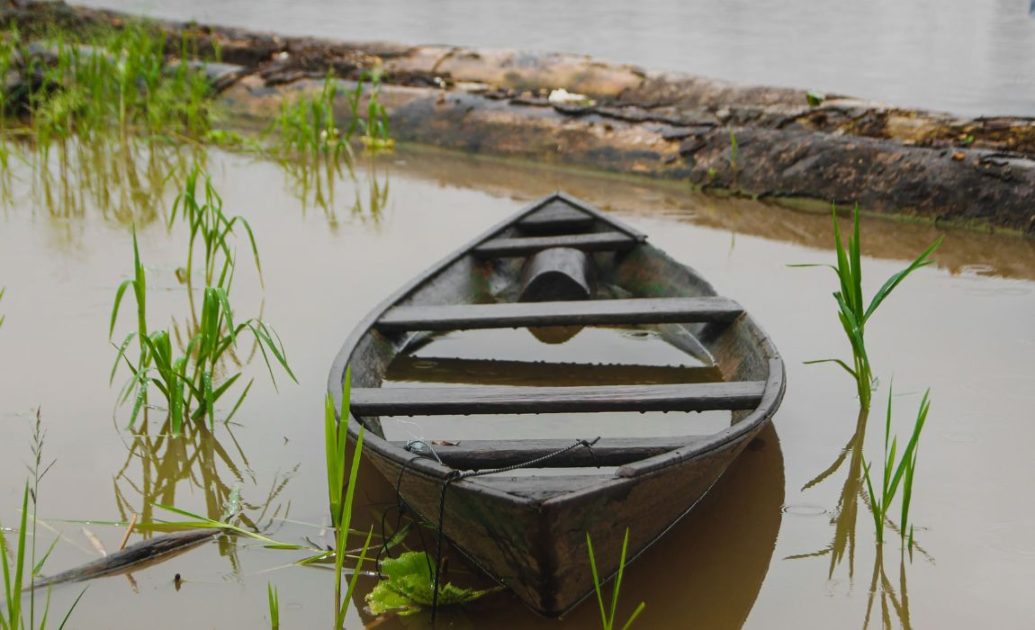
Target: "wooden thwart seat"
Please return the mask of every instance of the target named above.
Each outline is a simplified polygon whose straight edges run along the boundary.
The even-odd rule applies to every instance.
[[[679,366],[623,364],[559,363],[525,361],[470,359],[443,357],[421,357],[401,354],[388,367],[386,379],[396,381],[519,386],[574,386],[640,384],[672,384],[722,381],[722,375],[717,366]]]
[[[431,445],[440,460],[445,464],[460,470],[472,469],[476,470],[518,465],[553,454],[575,443],[574,439],[522,439],[518,440],[463,440],[456,443]],[[579,446],[543,462],[540,467],[558,468],[565,467],[619,466],[664,453],[680,447],[686,446],[701,438],[695,436],[640,438],[602,438],[590,447]],[[392,442],[397,446],[404,447],[407,442]]]
[[[759,405],[765,386],[763,381],[730,382],[665,385],[637,385],[569,387],[418,387],[352,388],[350,410],[358,416],[440,415],[453,414],[501,414],[627,411],[694,411],[751,409]]]
[[[518,222],[518,227],[523,231],[535,234],[555,234],[569,232],[576,232],[588,229],[594,222],[594,217],[563,202],[556,201],[525,217]]]
[[[728,322],[737,318],[743,311],[735,301],[719,297],[698,297],[694,298],[654,298],[557,302],[505,303],[466,305],[418,306],[400,306],[389,309],[376,324],[379,329],[389,331],[420,330],[446,330],[540,326],[598,325],[721,322]]]
[[[526,256],[541,250],[556,247],[566,247],[589,251],[613,251],[630,249],[640,242],[624,232],[610,231],[580,234],[491,239],[473,248],[474,254],[484,257],[513,257]]]

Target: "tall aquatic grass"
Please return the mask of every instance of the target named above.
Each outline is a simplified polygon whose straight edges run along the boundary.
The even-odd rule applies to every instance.
[[[351,463],[346,471],[351,372],[348,368],[343,383],[340,420],[336,417],[334,399],[329,392],[325,399],[325,442],[329,505],[332,523],[336,530],[335,577],[335,628],[343,628],[347,609],[369,550],[373,532],[372,527],[368,532],[355,567],[344,592],[342,591],[344,563],[348,548],[348,538],[352,521],[354,501],[363,446],[364,431],[361,426],[354,445]]]
[[[877,542],[881,545],[884,541],[885,524],[893,501],[901,488],[899,532],[903,542],[911,550],[913,546],[913,526],[909,522],[909,513],[912,497],[913,482],[916,470],[920,436],[928,415],[930,407],[929,390],[925,391],[918,410],[911,435],[899,458],[897,453],[898,442],[897,437],[891,437],[892,404],[892,388],[889,387],[885,426],[881,484],[879,492],[875,492],[870,473],[872,462],[865,462],[864,468],[867,491],[870,498]]]
[[[334,160],[352,157],[349,141],[354,130],[350,127],[343,131],[338,128],[335,117],[334,103],[339,93],[339,83],[329,71],[320,90],[317,94],[303,94],[292,101],[283,102],[279,113],[270,127],[270,131],[276,134],[277,146],[280,157],[285,159],[300,158],[318,160],[325,158]]]
[[[795,267],[827,266],[834,270],[841,286],[833,295],[838,307],[838,317],[852,350],[853,357],[851,366],[839,359],[827,359],[805,362],[809,364],[831,362],[846,370],[856,381],[861,407],[869,410],[874,382],[873,372],[866,346],[865,333],[866,325],[881,304],[907,276],[917,269],[931,264],[930,255],[941,245],[942,237],[937,239],[905,268],[889,277],[867,304],[863,295],[862,284],[861,241],[858,205],[853,209],[853,232],[845,244],[842,238],[836,207],[832,210],[837,265],[791,265]]]
[[[215,421],[216,404],[240,378],[243,373],[227,368],[227,359],[231,357],[241,335],[250,336],[260,352],[272,382],[277,387],[272,364],[276,364],[293,380],[298,381],[288,363],[283,343],[273,328],[257,317],[235,322],[230,296],[235,261],[227,239],[238,222],[245,227],[257,267],[261,273],[257,246],[250,226],[240,217],[227,218],[222,209],[222,200],[206,176],[205,203],[199,203],[195,192],[200,170],[195,166],[177,203],[187,218],[191,233],[187,267],[189,305],[194,314],[193,290],[188,281],[193,272],[194,242],[203,244],[205,286],[200,310],[181,354],[175,351],[169,331],[163,328],[152,329],[147,322],[147,280],[135,231],[133,236],[134,276],[121,283],[116,291],[109,324],[109,339],[113,335],[123,300],[130,288],[136,305],[136,330],[129,333],[117,347],[117,356],[110,375],[112,382],[120,365],[125,365],[131,374],[119,397],[120,404],[134,400],[129,423],[131,428],[148,401],[149,390],[154,387],[165,400],[173,434],[179,435],[187,419]],[[252,386],[249,381],[224,420],[229,421],[237,411]],[[135,339],[138,345],[137,355],[133,359],[127,351]],[[174,208],[171,221],[177,216]]]
[[[56,539],[41,557],[37,559],[37,509],[40,492],[40,483],[52,464],[43,465],[43,455],[44,434],[40,411],[37,410],[32,442],[33,465],[29,468],[33,478],[24,483],[21,504],[21,513],[13,554],[9,550],[9,542],[0,525],[0,573],[2,573],[4,605],[0,613],[0,630],[44,629],[48,625],[50,604],[50,591],[48,587],[40,618],[37,625],[36,589],[26,586],[26,581],[31,583],[41,572],[43,567],[56,545]],[[85,592],[85,587],[73,602],[58,627],[64,628]],[[24,610],[24,596],[27,591],[29,599],[28,609]],[[32,507],[30,517],[30,498]]]
[[[234,262],[234,256],[229,243],[236,226],[240,226],[247,236],[256,268],[262,281],[261,263],[254,233],[249,223],[239,215],[228,217],[224,212],[222,199],[214,187],[209,176],[205,174],[203,198],[198,191],[198,179],[203,176],[201,167],[196,163],[187,176],[182,191],[175,200],[168,222],[171,228],[179,214],[188,225],[190,234],[185,275],[188,290],[192,287],[196,244],[200,247],[203,258],[202,276],[205,286],[228,288]]]
[[[300,159],[316,161],[345,159],[351,161],[353,156],[350,142],[358,132],[363,143],[370,150],[390,149],[394,144],[391,135],[387,110],[380,100],[382,73],[378,70],[363,73],[352,89],[343,92],[338,80],[329,71],[319,92],[301,95],[293,100],[283,102],[279,113],[268,130],[275,136],[275,152],[281,159]],[[339,128],[335,105],[339,96],[343,96],[349,123],[343,128]],[[364,95],[366,99],[365,111],[363,105]]]
[[[629,530],[626,529],[622,547],[618,570],[614,578],[609,606],[605,605],[602,581],[599,574],[590,534],[586,532],[587,549],[593,581],[601,619],[602,630],[613,630],[615,626],[615,620],[627,553]],[[620,630],[627,630],[641,614],[646,606],[644,602],[640,602],[622,626]]]
[[[185,34],[179,43],[180,61],[171,61],[168,54],[178,47],[158,28],[144,21],[131,21],[117,28],[48,26],[26,35],[14,28],[0,32],[0,75],[8,79],[0,105],[0,193],[8,193],[10,155],[26,162],[32,167],[33,194],[58,216],[81,215],[87,200],[126,223],[153,219],[168,182],[183,178],[182,149],[209,140],[217,114],[210,84],[200,62],[182,60],[199,57],[192,36]]]

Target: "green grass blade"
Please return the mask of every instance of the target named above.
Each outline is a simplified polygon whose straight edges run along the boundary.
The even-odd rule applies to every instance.
[[[267,593],[268,597],[268,603],[270,615],[271,630],[279,630],[280,625],[279,612],[279,597],[276,588],[270,583],[268,583]]]
[[[328,486],[329,509],[331,513],[332,525],[336,527],[340,526],[343,470],[341,470],[343,457],[339,459],[337,455],[338,449],[337,431],[333,398],[329,392],[325,398],[325,455]],[[347,414],[343,405],[343,418]]]
[[[587,549],[594,586],[597,599],[602,626],[605,630],[609,630],[608,618],[603,599],[602,588],[590,534],[587,531],[586,535],[587,545]]]
[[[910,274],[917,269],[931,264],[930,256],[942,243],[944,237],[939,237],[925,250],[904,269],[891,276],[877,292],[872,299],[863,317],[864,321],[869,319],[879,306],[902,281]]]
[[[639,604],[630,616],[624,625],[623,624],[622,630],[628,630],[642,613],[645,610],[646,606],[645,602],[640,602]]]
[[[870,474],[870,463],[864,461],[864,475],[868,493],[870,497],[871,505],[871,513],[873,517],[875,526],[875,531],[878,543],[883,543],[884,506],[880,504],[877,496],[874,492]]]
[[[64,617],[58,627],[58,630],[63,630],[71,617],[71,616],[83,597],[88,587],[84,587],[74,601],[66,613]]]
[[[121,302],[127,289],[134,284],[134,280],[128,279],[120,283],[117,289],[110,318],[109,333],[109,340],[113,334]]]

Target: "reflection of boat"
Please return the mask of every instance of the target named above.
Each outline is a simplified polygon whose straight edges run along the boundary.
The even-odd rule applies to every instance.
[[[352,369],[351,433],[357,433],[361,423],[369,429],[364,453],[420,515],[443,528],[444,534],[481,568],[507,586],[536,611],[556,616],[592,592],[592,579],[586,563],[586,532],[590,532],[603,574],[615,572],[625,530],[630,529],[630,553],[635,556],[663,534],[701,499],[746,445],[767,423],[783,398],[783,364],[769,339],[734,302],[717,296],[705,279],[646,243],[643,235],[559,193],[532,205],[419,276],[375,310],[350,336],[331,371],[330,390],[338,395],[348,364]],[[538,327],[575,327],[594,325],[649,325],[668,343],[717,368],[724,381],[654,383],[556,386],[508,385],[381,387],[393,359],[428,340],[428,331],[476,328]],[[567,440],[466,441],[433,445],[387,441],[381,417],[415,415],[728,410],[729,425],[706,436],[604,438],[590,446]],[[532,474],[517,476],[493,469],[534,462]],[[594,465],[614,466],[610,471],[574,469]]]

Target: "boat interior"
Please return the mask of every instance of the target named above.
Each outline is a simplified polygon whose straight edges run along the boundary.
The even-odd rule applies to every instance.
[[[634,475],[662,462],[675,451],[691,457],[694,449],[736,438],[738,425],[763,416],[782,390],[782,368],[773,346],[735,301],[719,296],[696,272],[648,244],[643,234],[560,192],[530,206],[443,261],[386,301],[356,336],[347,358],[352,367],[351,413],[373,433],[374,446],[402,460],[419,454],[449,470],[491,472],[478,479],[504,491],[545,499],[579,487],[578,479]]]

